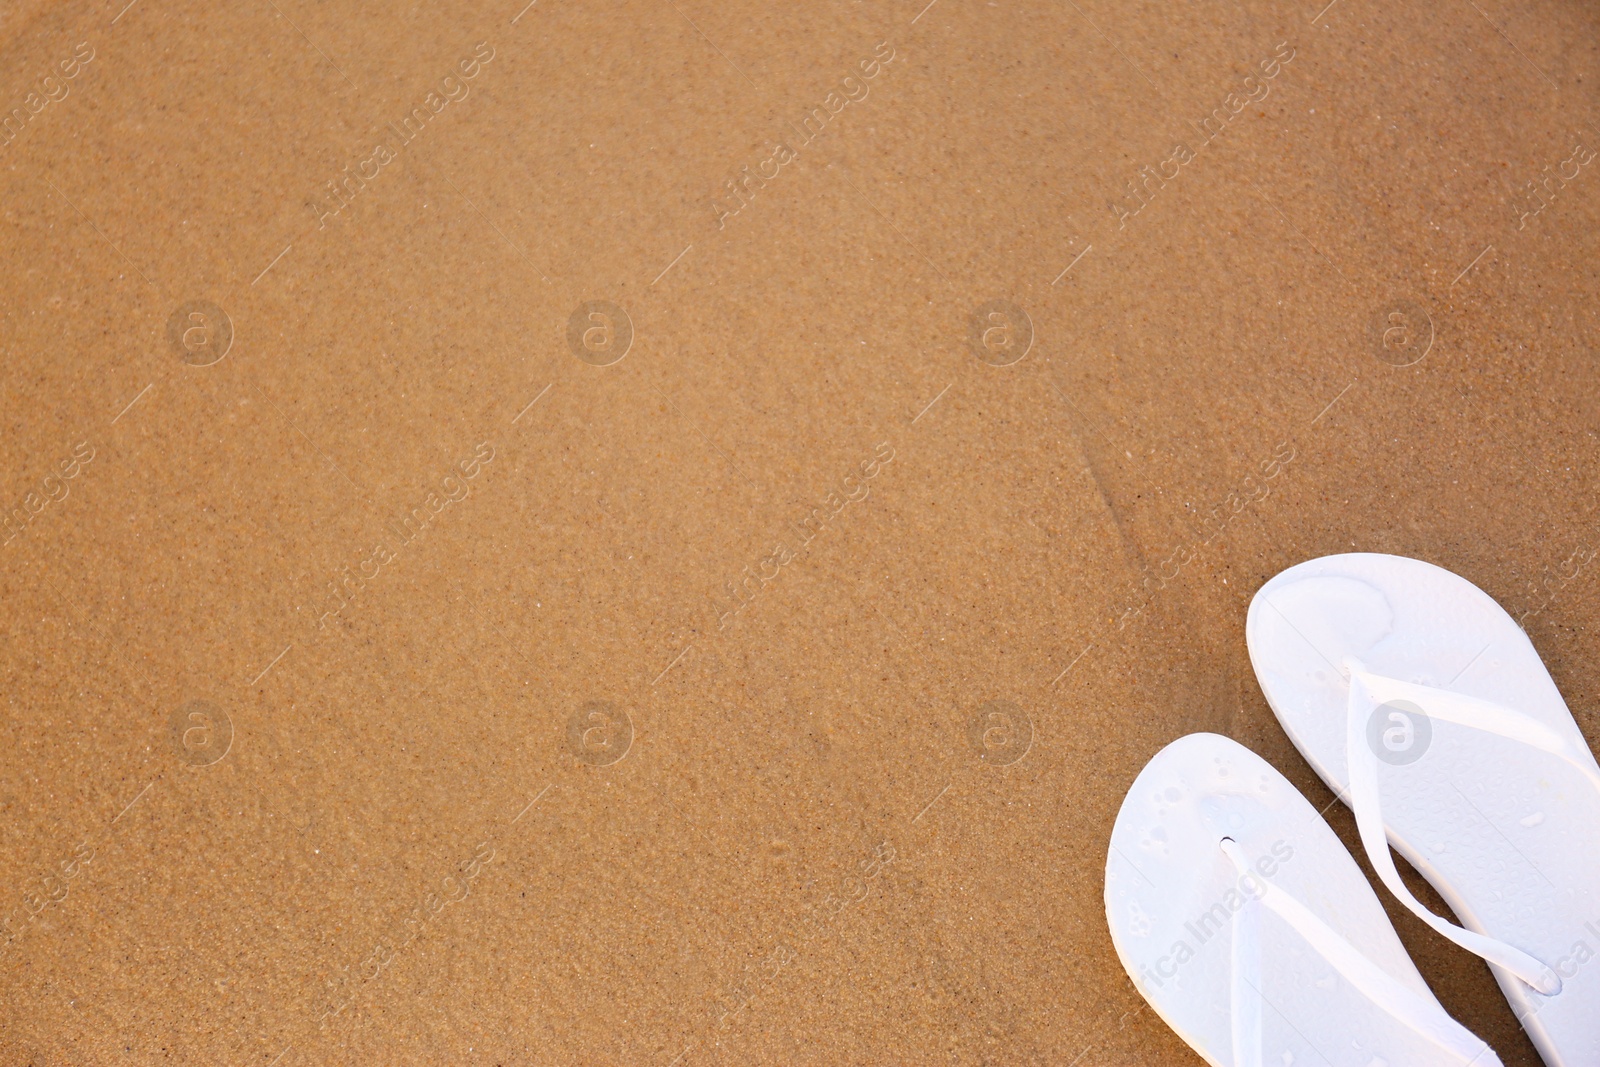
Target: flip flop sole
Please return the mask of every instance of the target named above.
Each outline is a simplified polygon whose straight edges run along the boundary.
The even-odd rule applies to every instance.
[[[1214,1066],[1233,1067],[1233,926],[1249,897],[1261,895],[1257,878],[1294,897],[1374,964],[1431,1003],[1437,1003],[1400,942],[1370,885],[1341,842],[1299,791],[1268,763],[1236,742],[1216,734],[1192,734],[1165,747],[1140,772],[1123,803],[1113,830],[1107,863],[1105,897],[1108,924],[1119,957],[1136,986],[1164,1021]],[[1361,994],[1284,922],[1262,914],[1256,938],[1259,951],[1261,1063],[1371,1067],[1373,1063],[1408,1064],[1454,1063]],[[1224,836],[1236,842],[1253,873],[1244,875],[1220,848]]]
[[[1560,995],[1543,997],[1498,967],[1491,968],[1518,1017],[1550,1067],[1600,1064],[1600,794],[1578,769],[1559,758],[1493,734],[1428,717],[1424,708],[1384,706],[1369,725],[1368,742],[1377,758],[1385,829],[1391,843],[1439,892],[1465,927],[1513,945],[1555,968],[1564,983]],[[1526,634],[1492,598],[1458,575],[1423,561],[1380,554],[1346,554],[1316,559],[1286,570],[1265,584],[1251,603],[1246,630],[1251,659],[1268,702],[1300,752],[1340,796],[1348,797],[1347,720],[1348,684],[1339,666],[1351,656],[1374,674],[1464,694],[1520,712],[1588,750],[1571,714]]]

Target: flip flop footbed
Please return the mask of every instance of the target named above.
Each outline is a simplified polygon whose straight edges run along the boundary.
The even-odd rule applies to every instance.
[[[1193,734],[1171,744],[1149,762],[1130,789],[1115,823],[1107,863],[1105,901],[1112,938],[1125,969],[1161,1018],[1212,1064],[1235,1067],[1234,1019],[1237,1008],[1259,1015],[1260,1063],[1273,1065],[1330,1064],[1339,1067],[1455,1063],[1352,985],[1290,925],[1263,908],[1255,910],[1250,985],[1260,996],[1256,1003],[1235,1005],[1236,926],[1267,883],[1295,899],[1386,974],[1437,1008],[1436,1003],[1395,933],[1368,882],[1338,838],[1293,785],[1257,755],[1219,734]],[[1231,838],[1248,868],[1247,874],[1222,851],[1221,840]],[[1490,1052],[1479,1063],[1495,1062]]]
[[[1364,737],[1376,761],[1383,824],[1391,843],[1437,889],[1465,926],[1529,953],[1561,975],[1561,993],[1544,997],[1499,967],[1494,974],[1548,1064],[1600,1064],[1600,789],[1572,762],[1504,736],[1430,716],[1423,700],[1388,702],[1373,709]],[[1250,608],[1246,634],[1252,661],[1268,702],[1299,750],[1332,788],[1350,797],[1348,664],[1375,675],[1476,698],[1518,713],[1570,747],[1592,769],[1595,761],[1554,683],[1525,633],[1497,603],[1465,579],[1423,561],[1377,554],[1348,554],[1313,560],[1280,573],[1260,590]]]

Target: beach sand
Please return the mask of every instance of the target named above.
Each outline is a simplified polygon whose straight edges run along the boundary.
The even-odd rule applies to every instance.
[[[1267,577],[1310,556],[1360,549],[1413,555],[1460,572],[1520,617],[1590,740],[1600,738],[1600,528],[1596,524],[1600,13],[1572,0],[1304,4],[911,2],[368,5],[120,0],[14,5],[0,17],[0,221],[4,556],[0,571],[0,1061],[9,1064],[1199,1064],[1135,991],[1113,953],[1101,903],[1108,832],[1129,783],[1160,746],[1196,729],[1227,733],[1280,767],[1359,855],[1353,822],[1280,731],[1254,679],[1243,640],[1246,605]],[[1396,928],[1444,1005],[1512,1065],[1538,1062],[1488,971],[1384,897]]]

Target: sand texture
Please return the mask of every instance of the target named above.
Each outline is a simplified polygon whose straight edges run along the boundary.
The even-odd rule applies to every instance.
[[[1249,598],[1271,574],[1312,556],[1356,549],[1415,555],[1462,573],[1521,618],[1588,737],[1600,740],[1600,530],[1596,520],[1600,10],[1576,0],[1286,3],[919,0],[613,3],[30,0],[0,9],[0,492],[0,1065],[590,1064],[1199,1064],[1122,974],[1102,914],[1105,843],[1127,785],[1160,746],[1195,729],[1227,733],[1273,762],[1321,809],[1334,799],[1279,729],[1252,675],[1242,629]],[[1538,1063],[1486,968],[1386,900],[1397,929],[1445,1006],[1516,1066]],[[1327,819],[1353,848],[1354,821],[1334,803]]]

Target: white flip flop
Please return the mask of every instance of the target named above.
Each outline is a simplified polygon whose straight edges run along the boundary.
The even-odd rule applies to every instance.
[[[1246,634],[1252,662],[1269,704],[1300,752],[1353,810],[1367,855],[1387,889],[1440,934],[1486,959],[1520,1021],[1550,1067],[1600,1064],[1600,768],[1528,637],[1499,605],[1470,582],[1437,566],[1404,557],[1362,553],[1323,557],[1290,568],[1266,583],[1250,604]],[[1464,928],[1431,913],[1410,893],[1398,875],[1388,844],[1398,849],[1450,905]]]
[[[1296,788],[1260,757],[1227,737],[1202,733],[1181,737],[1158,753],[1140,773],[1125,799],[1114,826],[1107,863],[1105,901],[1113,943],[1135,985],[1164,1021],[1215,1067],[1439,1065],[1497,1067],[1501,1062],[1488,1046],[1448,1016],[1417,972],[1369,884],[1338,838]]]

